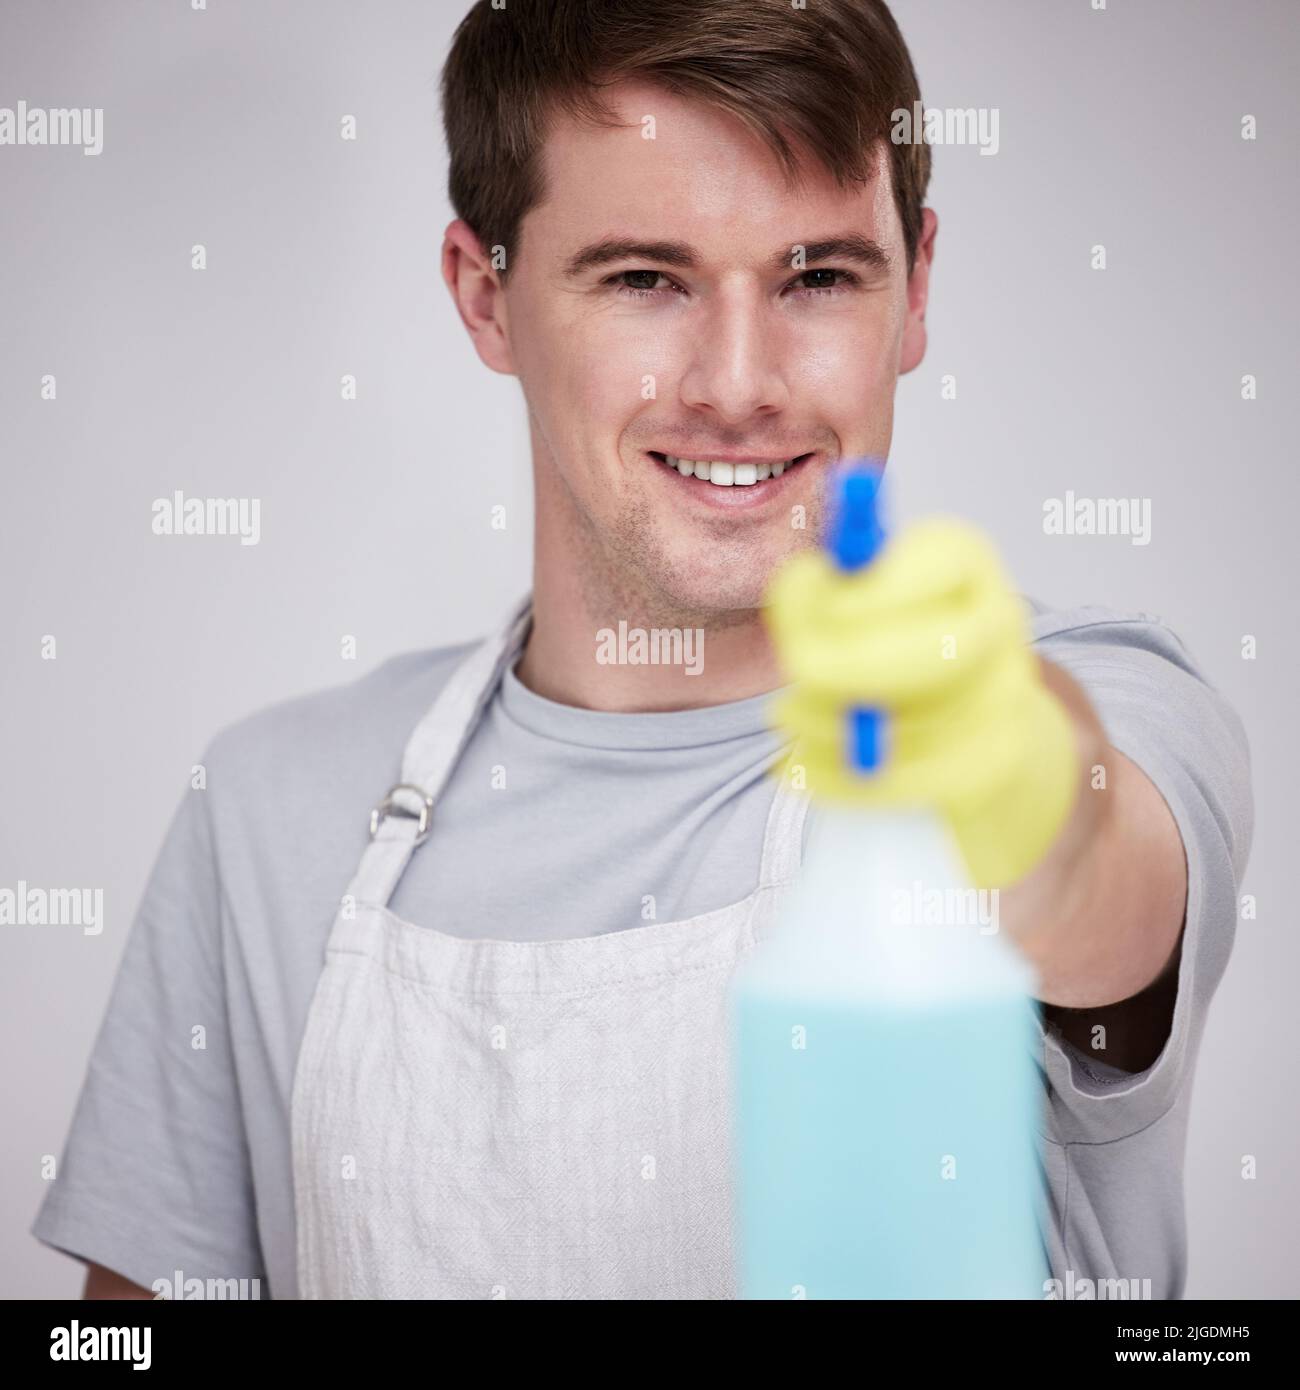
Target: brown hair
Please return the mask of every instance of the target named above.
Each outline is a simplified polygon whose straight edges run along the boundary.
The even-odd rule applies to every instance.
[[[872,151],[882,136],[889,150],[894,195],[904,234],[909,274],[914,265],[930,168],[930,148],[924,141],[896,143],[889,139],[893,112],[920,101],[919,85],[908,51],[885,0],[811,0],[800,10],[788,0],[504,0],[504,9],[479,0],[457,29],[442,79],[443,112],[450,159],[449,193],[454,208],[486,247],[503,246],[506,267],[513,264],[523,217],[544,195],[539,155],[550,115],[557,110],[606,125],[615,118],[599,97],[599,87],[631,77],[656,83],[677,94],[701,99],[738,117],[773,150],[793,182],[801,150],[809,151],[843,186],[874,174]]]

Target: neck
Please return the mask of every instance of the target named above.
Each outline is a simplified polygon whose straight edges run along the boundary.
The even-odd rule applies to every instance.
[[[760,610],[688,610],[644,594],[623,580],[586,545],[575,544],[572,534],[557,544],[548,528],[537,528],[531,630],[515,673],[525,686],[545,698],[571,706],[613,712],[652,712],[700,708],[764,694],[784,683]]]
[[[558,594],[554,585],[534,584],[532,627],[516,672],[523,685],[543,697],[569,706],[615,712],[650,712],[699,708],[747,698],[776,689],[783,682],[757,609],[729,615],[724,623],[662,623],[651,613],[618,603],[602,613]]]

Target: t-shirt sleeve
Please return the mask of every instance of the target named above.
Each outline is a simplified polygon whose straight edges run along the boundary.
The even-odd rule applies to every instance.
[[[62,1156],[31,1231],[41,1241],[76,1257],[104,1266],[145,1287],[176,1277],[210,1279],[263,1278],[252,1183],[228,1025],[222,943],[222,898],[205,791],[189,791],[174,815],[130,930],[102,1024],[97,1035]]]
[[[1050,1086],[1050,1137],[1059,1142],[1103,1142],[1132,1134],[1158,1120],[1177,1102],[1190,1080],[1210,1002],[1226,967],[1235,934],[1239,895],[1251,844],[1253,820],[1249,748],[1241,721],[1223,696],[1210,686],[1177,636],[1159,619],[1145,614],[1123,615],[1094,607],[1065,615],[1038,614],[1033,623],[1036,651],[1074,676],[1092,701],[1112,746],[1132,760],[1151,780],[1169,806],[1181,836],[1187,862],[1188,892],[1172,1024],[1162,1051],[1146,1070],[1129,1074],[1092,1057],[1039,1023],[1042,1058]]]

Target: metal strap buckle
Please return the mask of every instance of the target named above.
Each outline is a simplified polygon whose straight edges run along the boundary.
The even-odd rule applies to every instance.
[[[433,799],[421,788],[412,784],[399,783],[390,789],[381,803],[370,812],[370,834],[372,839],[376,836],[381,822],[386,815],[393,814],[418,821],[415,845],[421,842],[428,836]],[[413,793],[422,802],[418,815],[394,800],[395,794],[402,791]]]

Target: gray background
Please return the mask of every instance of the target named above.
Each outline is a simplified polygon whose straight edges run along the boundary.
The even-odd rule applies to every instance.
[[[5,0],[0,10],[0,105],[104,107],[104,151],[0,147],[0,464],[3,470],[0,885],[101,885],[108,925],[98,938],[69,927],[0,927],[0,1296],[71,1295],[83,1271],[26,1235],[42,1194],[41,1155],[59,1153],[125,934],[167,822],[211,733],[267,702],[353,678],[393,653],[482,634],[529,581],[529,458],[518,386],[477,363],[438,276],[440,236],[449,216],[435,81],[463,0],[214,0],[200,13],[181,0],[86,5],[60,0]],[[1001,152],[938,146],[930,201],[941,216],[925,363],[900,383],[891,472],[901,513],[960,512],[992,531],[1024,590],[1055,603],[1096,602],[1163,615],[1244,716],[1254,754],[1258,825],[1245,890],[1258,897],[1210,1016],[1198,1070],[1187,1167],[1191,1262],[1187,1296],[1299,1295],[1294,997],[1300,949],[1290,918],[1297,685],[1293,635],[1297,278],[1294,268],[1300,7],[1292,0],[1112,0],[1104,13],[1085,0],[900,0],[894,7],[919,69],[926,106],[999,108]],[[174,492],[261,498],[262,543],[152,535],[151,502]],[[1043,535],[1043,500],[1075,494],[1151,498],[1152,542]],[[359,377],[359,400],[339,400],[342,373]],[[210,268],[190,270],[190,246],[206,244]],[[1259,400],[1240,400],[1240,377],[1258,377]],[[1090,270],[1092,244],[1106,244],[1109,269]],[[39,399],[44,373],[57,374],[58,400]],[[1258,117],[1258,141],[1239,138],[1245,113]],[[44,634],[58,637],[57,661],[39,659]],[[358,140],[339,138],[343,115],[356,115]],[[357,660],[340,659],[342,635],[356,635]],[[1257,1156],[1258,1179],[1241,1180],[1243,1154]],[[490,529],[493,505],[507,506],[507,530]],[[1258,660],[1240,658],[1245,633],[1257,636]],[[957,377],[958,400],[940,399],[944,375]]]

